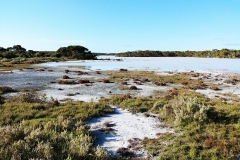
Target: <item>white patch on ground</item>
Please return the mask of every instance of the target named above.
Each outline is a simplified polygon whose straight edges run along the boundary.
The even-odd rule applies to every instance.
[[[172,132],[170,129],[164,128],[160,128],[159,125],[161,124],[157,118],[153,117],[147,117],[145,116],[141,113],[133,114],[126,110],[125,110],[118,108],[113,107],[115,111],[115,113],[106,115],[104,117],[96,118],[92,118],[89,122],[89,124],[93,133],[97,138],[95,143],[96,147],[98,145],[102,147],[110,153],[114,155],[115,153],[116,155],[116,150],[121,147],[125,147],[126,149],[129,144],[128,139],[138,138],[142,140],[146,137],[151,138],[157,138],[157,133],[161,133]],[[105,122],[109,122],[112,124],[116,124],[110,128],[114,129],[115,134],[108,134],[100,132],[99,129],[103,127]],[[146,154],[147,153],[142,152],[138,152],[138,156],[146,156]]]
[[[228,97],[226,96],[221,96],[224,94],[230,94],[235,95],[239,97],[240,97],[240,84],[238,83],[234,85],[230,84],[228,84],[224,83],[225,80],[238,75],[237,73],[233,73],[224,71],[215,71],[212,70],[208,71],[200,71],[197,73],[206,74],[211,74],[208,81],[218,86],[220,90],[216,91],[209,89],[198,89],[195,91],[204,95],[208,98],[224,98],[228,99]],[[207,83],[207,80],[203,80],[206,81]]]
[[[119,89],[117,84],[113,83],[105,83],[99,82],[95,82],[90,85],[91,86],[86,86],[83,84],[66,85],[60,84],[52,84],[46,89],[42,91],[39,91],[45,93],[47,97],[48,98],[52,97],[54,99],[60,100],[69,99],[89,102],[92,101],[97,101],[102,97],[110,97],[111,95],[118,94],[125,94],[128,92],[127,91]],[[69,94],[72,94],[72,96],[69,96]],[[62,90],[57,90],[60,88]]]

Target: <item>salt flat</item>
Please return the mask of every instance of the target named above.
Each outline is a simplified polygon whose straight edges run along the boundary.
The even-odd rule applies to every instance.
[[[123,147],[127,148],[129,144],[130,144],[128,140],[134,139],[138,139],[140,141],[144,139],[145,137],[152,138],[157,138],[157,134],[160,133],[173,132],[173,131],[167,128],[160,128],[159,125],[161,124],[157,118],[153,115],[148,117],[145,116],[141,113],[133,114],[126,110],[125,110],[112,106],[114,109],[114,113],[109,115],[109,114],[99,118],[92,118],[89,122],[89,124],[93,133],[97,138],[95,144],[96,146],[99,145],[105,149],[110,153],[115,156],[117,149]],[[104,133],[100,131],[99,130],[99,129],[104,128],[106,123],[109,123],[113,125],[111,128],[112,128],[114,133]],[[148,155],[144,151],[140,152],[139,151],[135,153],[140,157]]]

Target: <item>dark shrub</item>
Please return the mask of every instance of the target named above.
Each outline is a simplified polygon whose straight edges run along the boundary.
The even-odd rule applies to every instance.
[[[8,86],[0,86],[0,93],[5,94],[3,93],[15,92],[17,91],[12,88]]]
[[[132,151],[131,152],[128,148],[120,147],[122,148],[118,148],[116,152],[117,153],[121,156],[124,157],[134,157],[134,155]]]
[[[60,80],[59,79],[58,84],[76,84],[74,80]]]
[[[103,82],[104,83],[112,83],[108,80],[104,79]]]
[[[175,96],[178,95],[178,92],[176,88],[175,88],[171,90],[168,90],[164,97],[167,99],[171,99]]]
[[[53,102],[53,106],[58,106],[59,105],[59,101],[57,100],[56,100]]]
[[[216,86],[210,86],[209,88],[212,90],[219,91],[217,90],[221,90]]]
[[[106,123],[105,121],[103,125],[106,127],[112,127],[116,125],[115,123],[112,123],[108,121],[106,121]]]
[[[227,79],[223,82],[228,84],[237,85],[235,84],[239,81],[235,78],[231,78],[233,79]]]
[[[127,85],[127,82],[121,82],[122,85]]]
[[[55,81],[51,81],[49,82],[50,84],[57,83]]]
[[[126,69],[121,69],[118,71],[129,71]]]
[[[138,81],[134,82],[135,83],[138,85],[142,85],[142,83],[140,82],[136,82]]]
[[[129,143],[128,148],[132,148],[133,149],[137,146],[141,144],[142,140],[138,138],[132,138],[134,139],[129,139],[128,141]]]
[[[61,78],[66,79],[70,79],[69,76],[65,75]]]
[[[87,79],[82,79],[77,81],[79,82],[77,83],[82,84],[89,83],[91,82]]]
[[[149,82],[149,79],[148,78],[144,78],[140,81],[143,83],[145,82]]]
[[[102,127],[104,128],[100,128],[99,131],[105,133],[105,134],[109,134],[114,133],[114,129],[113,129],[109,127]]]
[[[192,77],[199,77],[200,74],[199,73],[196,73],[192,74]]]
[[[76,75],[80,75],[89,74],[87,72],[79,71],[75,71],[74,72],[78,74]]]
[[[134,78],[133,81],[140,81],[138,78]]]
[[[180,83],[183,85],[188,85],[188,82],[184,82],[186,81]]]
[[[63,71],[66,73],[67,73],[70,71],[68,70]]]
[[[154,84],[158,86],[166,86],[166,83],[162,82],[155,82]]]
[[[128,99],[132,98],[130,94],[128,94],[124,95],[125,100],[126,99]]]
[[[130,88],[128,89],[133,90],[137,90],[137,87],[135,86],[130,86]]]
[[[45,71],[44,69],[37,69],[39,70],[35,70],[38,72]]]

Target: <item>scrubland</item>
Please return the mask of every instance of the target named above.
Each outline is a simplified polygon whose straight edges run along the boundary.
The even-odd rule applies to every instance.
[[[117,71],[102,71],[101,74],[105,74],[106,78],[102,79],[99,83],[105,83],[109,82],[117,84],[121,90],[126,90],[126,94],[111,94],[110,96],[100,98],[97,102],[69,101],[62,103],[55,99],[47,100],[45,95],[31,92],[21,92],[15,96],[9,97],[3,96],[10,92],[18,92],[18,89],[5,86],[0,86],[0,111],[1,115],[0,120],[0,159],[141,159],[143,157],[134,157],[134,151],[130,144],[128,148],[120,148],[116,151],[118,156],[109,155],[103,148],[94,146],[95,137],[91,134],[89,125],[86,122],[93,117],[99,117],[113,113],[112,105],[125,109],[135,114],[140,112],[147,116],[154,114],[159,121],[163,122],[161,127],[171,128],[174,132],[161,133],[157,134],[157,138],[145,138],[138,143],[138,150],[143,149],[147,151],[148,155],[145,159],[239,159],[240,155],[240,96],[235,94],[224,93],[227,88],[236,89],[239,87],[240,77],[238,74],[232,75],[216,75],[209,73],[199,73],[195,71],[187,72],[168,72],[160,73],[152,71],[136,71],[121,70]],[[137,93],[146,91],[140,86],[154,86],[151,94],[145,94],[145,96],[137,96]],[[128,141],[133,145],[135,141]],[[200,91],[206,91],[203,95]],[[213,97],[207,97],[211,93]],[[132,90],[133,86],[137,87]]]

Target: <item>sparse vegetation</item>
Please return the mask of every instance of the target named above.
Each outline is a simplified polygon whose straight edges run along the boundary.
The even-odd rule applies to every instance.
[[[77,83],[73,80],[60,80],[59,79],[58,84],[75,84]]]
[[[61,78],[66,79],[70,79],[70,77],[66,75],[65,75]]]
[[[79,82],[77,83],[82,84],[89,83],[91,82],[87,79],[81,79],[77,81]]]
[[[128,88],[131,90],[137,90],[137,87],[133,85]]]
[[[16,92],[16,90],[8,86],[0,86],[0,94],[2,94],[12,92]]]
[[[132,151],[131,152],[128,148],[120,147],[122,148],[118,148],[116,152],[117,153],[122,157],[134,157],[134,155]]]
[[[222,93],[223,96],[232,98],[234,101],[226,103],[221,100],[207,98],[194,91],[197,89],[210,89],[217,90],[221,86],[204,81],[202,74],[192,73],[169,74],[165,76],[155,74],[154,72],[140,71],[109,71],[109,82],[128,82],[129,81],[153,85],[157,87],[174,85],[176,87],[160,92],[156,92],[154,96],[150,97],[135,97],[129,94],[123,95],[114,95],[109,98],[103,98],[96,102],[81,102],[77,101],[61,103],[57,100],[46,102],[46,96],[29,92],[5,99],[1,98],[2,94],[15,91],[15,89],[4,86],[0,87],[0,139],[4,140],[0,142],[0,159],[88,159],[110,159],[110,156],[100,147],[93,148],[94,137],[92,137],[89,131],[89,126],[85,123],[90,117],[102,116],[107,113],[113,112],[109,105],[113,104],[117,106],[128,110],[133,113],[141,112],[147,115],[146,111],[156,114],[159,120],[166,126],[174,129],[176,133],[158,133],[159,138],[153,139],[146,138],[142,141],[137,139],[129,140],[130,145],[129,148],[119,148],[116,152],[124,158],[135,156],[130,149],[141,147],[148,151],[149,157],[156,157],[159,159],[233,159],[240,156],[240,124],[239,97]],[[100,130],[105,133],[114,133],[112,122],[105,122],[104,126]],[[59,80],[58,84],[76,84],[75,80]],[[229,84],[238,83],[239,78],[231,78],[223,82]],[[82,79],[77,83],[91,83],[86,79]],[[125,83],[122,86],[129,90]],[[67,70],[66,74],[71,71]]]

